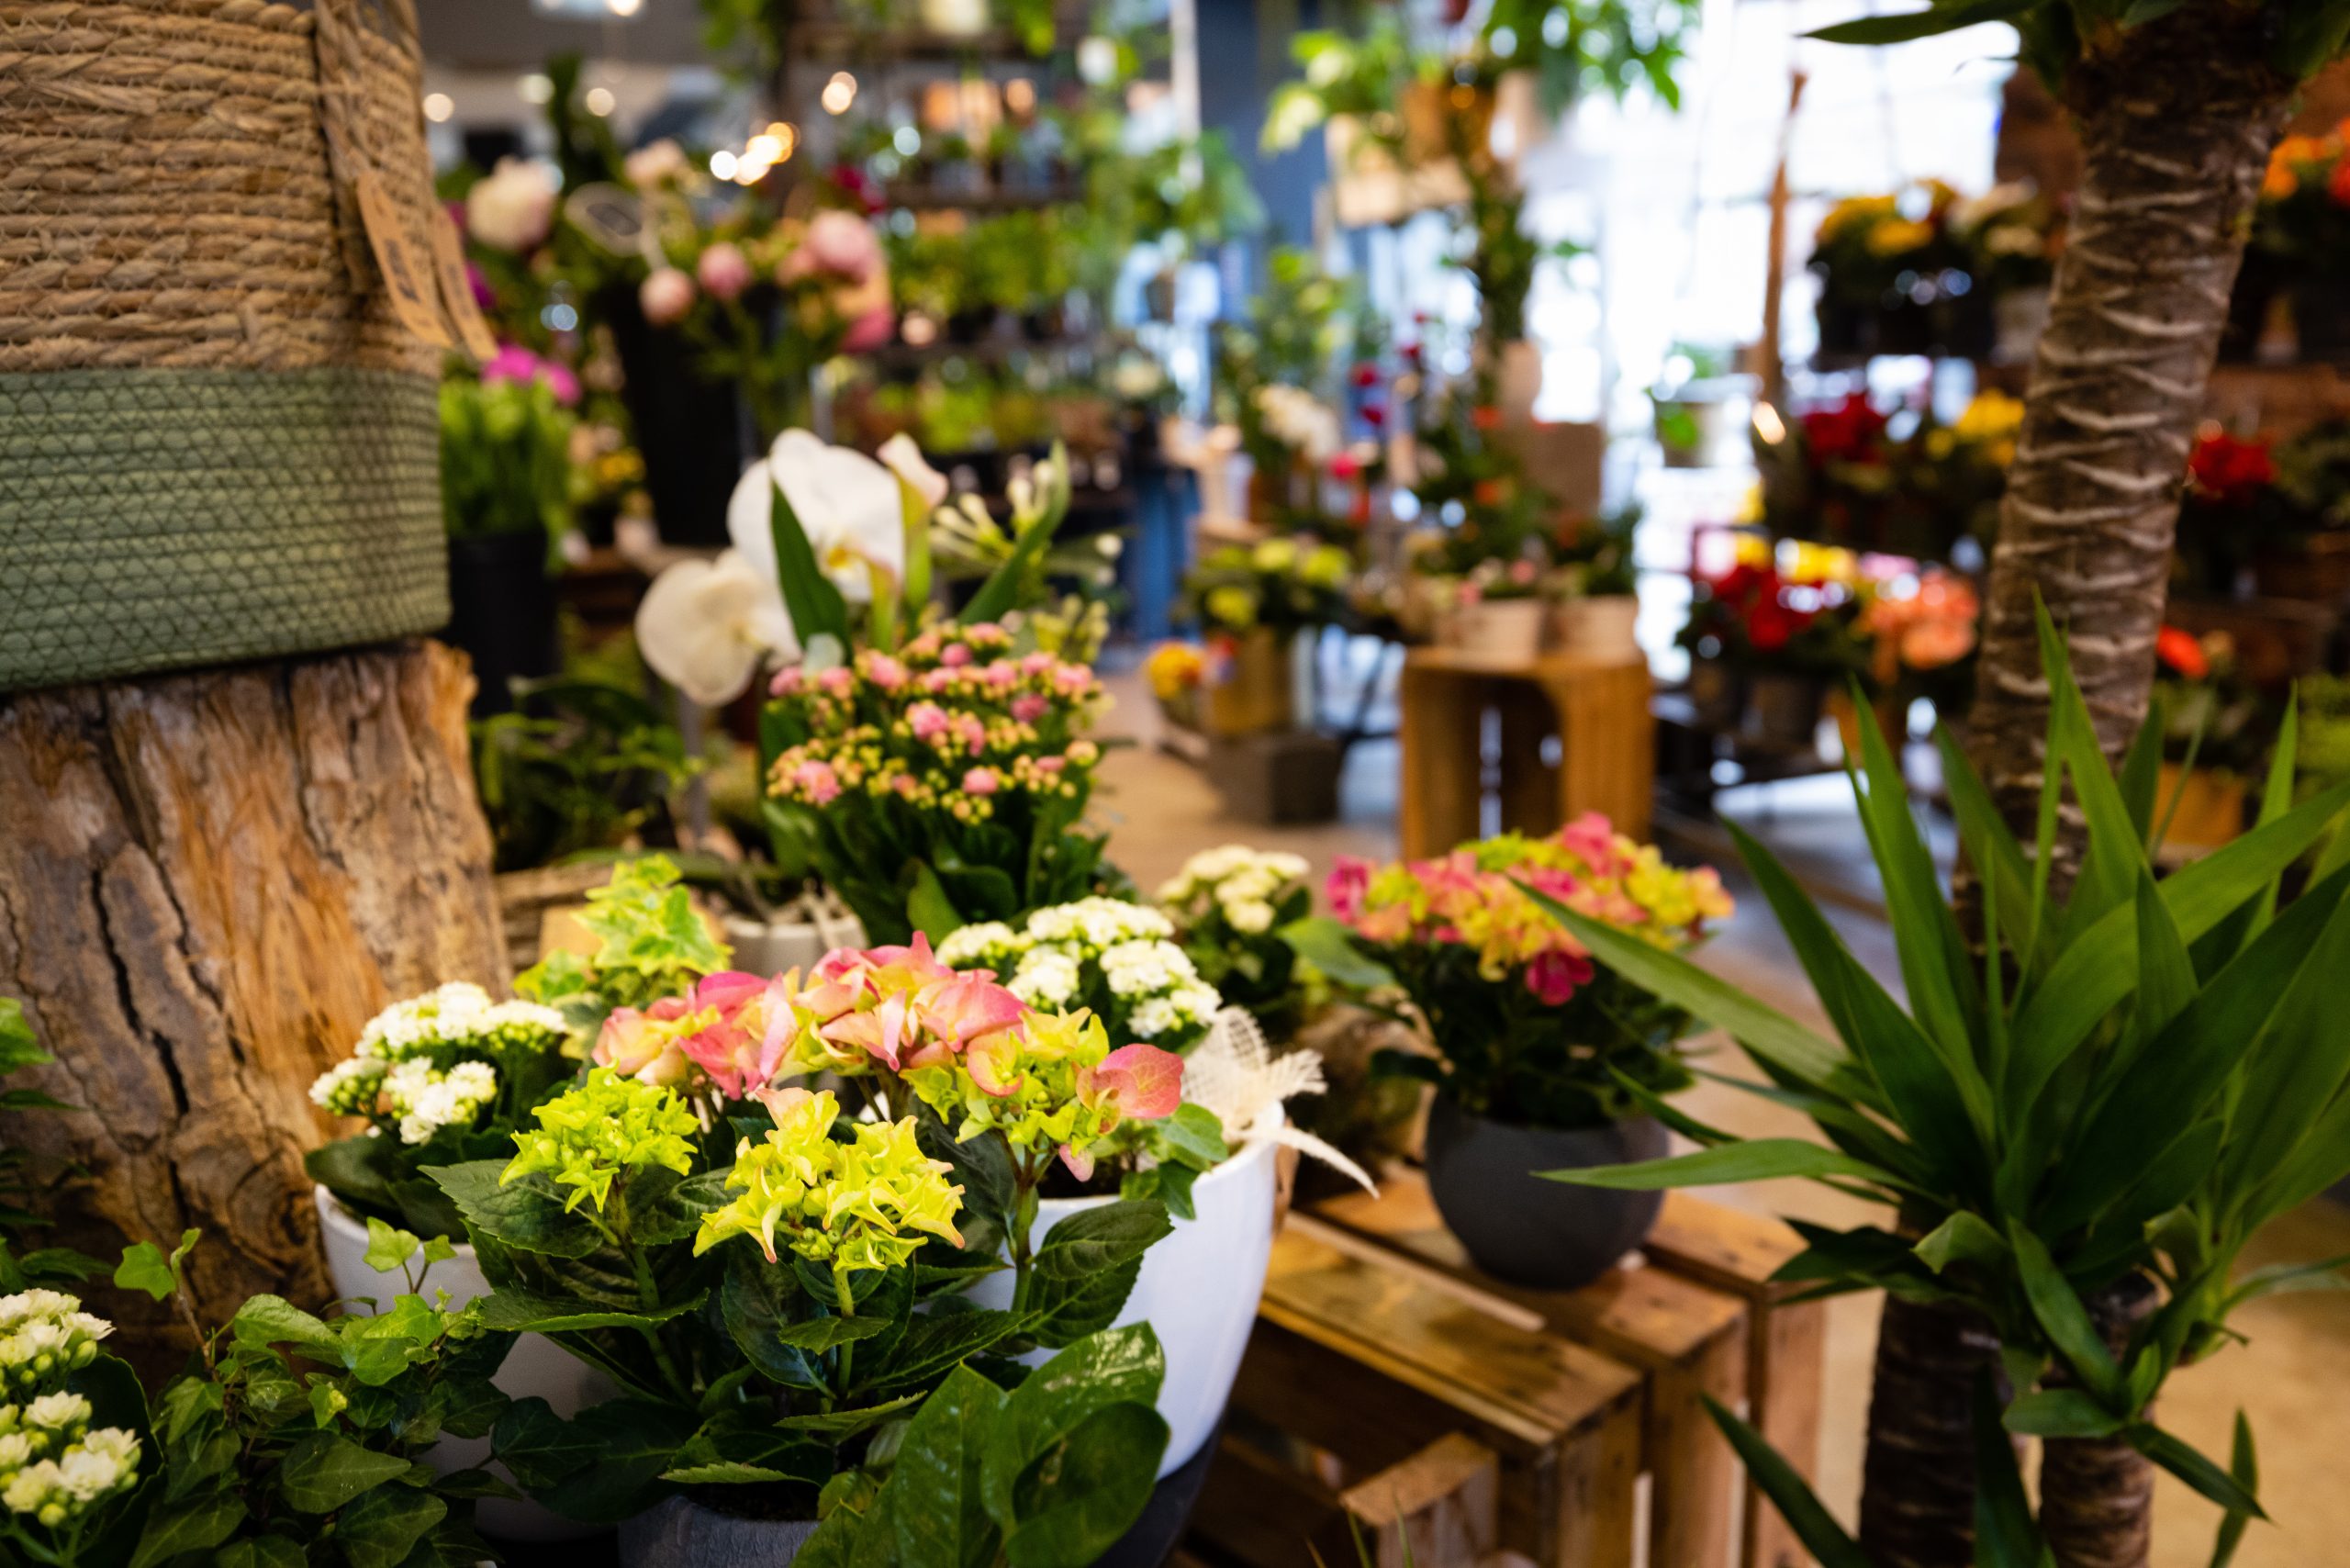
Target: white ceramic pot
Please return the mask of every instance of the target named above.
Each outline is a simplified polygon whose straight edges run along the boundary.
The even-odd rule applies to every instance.
[[[1557,605],[1555,619],[1557,644],[1562,652],[1596,662],[1629,662],[1639,655],[1635,633],[1639,603],[1634,595],[1598,595],[1572,599]]]
[[[511,1397],[543,1396],[556,1415],[569,1419],[586,1406],[612,1397],[619,1392],[610,1381],[540,1335],[520,1335],[494,1383]],[[408,1288],[403,1273],[376,1271],[365,1260],[368,1239],[364,1223],[349,1214],[323,1185],[313,1187],[330,1276],[339,1298],[386,1302]],[[560,1540],[580,1539],[597,1532],[531,1502],[484,1497],[476,1506],[476,1518],[483,1531],[509,1540]],[[427,1293],[447,1291],[453,1307],[490,1294],[471,1245],[458,1244],[454,1258],[432,1264],[423,1278]],[[488,1439],[449,1437],[431,1450],[427,1460],[443,1473],[485,1464],[489,1451]]]
[[[1276,1177],[1275,1143],[1259,1140],[1197,1181],[1192,1193],[1196,1219],[1174,1221],[1174,1231],[1146,1252],[1136,1285],[1113,1327],[1148,1321],[1163,1348],[1167,1372],[1156,1406],[1169,1427],[1169,1440],[1158,1472],[1162,1479],[1193,1457],[1212,1434],[1222,1414],[1250,1335],[1269,1262],[1273,1233]],[[1040,1243],[1054,1225],[1074,1214],[1114,1201],[1108,1196],[1043,1201],[1031,1241]],[[968,1294],[981,1306],[1005,1310],[1012,1304],[1013,1280],[1008,1271],[982,1279]],[[1040,1351],[1026,1359],[1039,1365],[1051,1353]]]
[[[2051,302],[2051,291],[2047,286],[2009,291],[1995,297],[1992,308],[1995,326],[1993,363],[2005,364],[2026,364],[2031,360],[2046,324]]]
[[[809,970],[829,952],[837,947],[862,948],[866,944],[864,929],[852,914],[818,911],[812,919],[762,922],[729,915],[724,922],[724,938],[732,948],[734,968],[743,972],[769,976],[793,969]]]
[[[1539,598],[1498,599],[1483,599],[1456,608],[1447,621],[1448,643],[1456,649],[1477,659],[1501,665],[1532,664],[1541,653],[1548,607]]]

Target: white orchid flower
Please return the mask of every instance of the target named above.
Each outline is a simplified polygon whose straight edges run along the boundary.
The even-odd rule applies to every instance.
[[[925,511],[937,506],[946,498],[949,489],[948,479],[930,465],[919,446],[907,433],[901,431],[885,442],[878,451],[878,458],[919,498]]]
[[[878,462],[851,449],[829,445],[805,430],[789,430],[778,437],[767,458],[753,464],[742,476],[729,502],[728,524],[733,545],[749,564],[773,581],[778,571],[772,529],[772,491],[780,487],[823,572],[851,603],[869,603],[872,594],[871,566],[882,566],[894,579],[903,577],[905,545],[898,478]]]
[[[634,625],[640,650],[649,667],[692,700],[706,707],[720,707],[744,693],[764,662],[795,657],[800,650],[772,569],[753,564],[741,551],[727,550],[713,560],[689,559],[669,566],[652,583],[641,603]]]

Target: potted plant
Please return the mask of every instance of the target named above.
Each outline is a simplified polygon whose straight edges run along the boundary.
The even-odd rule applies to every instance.
[[[514,681],[552,676],[558,665],[556,602],[550,564],[571,522],[573,416],[581,390],[569,369],[509,342],[481,366],[478,377],[452,375],[442,386],[439,399],[443,510],[451,553],[451,620],[447,638],[472,658],[478,685],[472,708],[476,718],[511,708]]]
[[[1261,852],[1241,845],[1227,845],[1195,853],[1157,892],[1157,901],[1171,924],[1170,934],[1203,982],[1216,991],[1225,1004],[1247,1010],[1275,1043],[1286,1043],[1327,999],[1330,988],[1281,934],[1313,913],[1306,859],[1286,852]]]
[[[1858,637],[1861,606],[1857,559],[1848,551],[1791,544],[1785,547],[1789,569],[1782,575],[1778,552],[1750,536],[1740,536],[1740,556],[1723,572],[1694,574],[1696,594],[1678,641],[1700,659],[1734,665],[1754,716],[1756,734],[1762,744],[1789,751],[1812,746],[1826,694],[1832,687],[1866,674],[1866,657]]]
[[[1972,270],[1976,260],[1953,224],[1959,193],[1941,181],[1926,180],[1886,195],[1845,198],[1832,206],[1818,230],[1810,268],[1819,279],[1818,324],[1821,353],[1838,356],[1942,353],[1976,357],[1989,349],[1989,315]]]
[[[1641,509],[1635,503],[1606,516],[1564,525],[1551,539],[1551,554],[1558,583],[1566,595],[1554,605],[1552,641],[1563,652],[1592,661],[1629,662],[1640,655],[1635,634],[1639,612],[1636,537]]]
[[[2285,137],[2273,151],[2255,229],[2259,249],[2280,261],[2289,271],[2292,310],[2300,357],[2305,361],[2350,359],[2350,308],[2342,300],[2339,281],[2345,259],[2350,259],[2350,156],[2345,156],[2345,142],[2350,140],[2350,121],[2322,137]]]
[[[1205,733],[1200,698],[1206,682],[1207,660],[1198,644],[1171,640],[1155,644],[1146,661],[1146,675],[1163,720],[1176,730],[1194,736]]]
[[[1344,858],[1331,875],[1326,897],[1364,956],[1382,966],[1424,1021],[1437,1054],[1388,1056],[1382,1065],[1436,1085],[1426,1153],[1431,1193],[1447,1223],[1481,1267],[1498,1278],[1539,1288],[1568,1289],[1595,1280],[1646,1235],[1658,1209],[1651,1199],[1585,1204],[1533,1177],[1532,1171],[1657,1157],[1668,1147],[1665,1130],[1651,1114],[1662,1097],[1691,1081],[1676,1046],[1689,1021],[1679,1008],[1656,1002],[1601,963],[1527,894],[1531,887],[1668,951],[1689,947],[1732,908],[1710,868],[1684,872],[1665,866],[1655,847],[1637,846],[1593,813],[1544,839],[1505,834],[1436,859],[1383,866]]]
[[[2199,639],[2177,627],[2165,624],[2156,637],[2158,669],[2150,720],[2161,736],[2162,755],[2154,816],[2159,842],[2190,849],[2210,849],[2231,842],[2245,830],[2250,776],[2263,764],[2276,727],[2268,705],[2238,667],[2232,638],[2216,632]]]
[[[1542,652],[1550,614],[1541,568],[1534,559],[1487,557],[1445,585],[1448,610],[1439,622],[1445,644],[1481,660],[1505,666],[1529,666]]]
[[[1944,568],[1906,565],[1891,576],[1865,578],[1858,635],[1866,652],[1878,725],[1890,735],[1907,737],[1907,710],[1913,700],[1922,697],[1933,701],[1938,711],[1963,720],[1978,637],[1980,598],[1970,579]],[[1861,756],[1858,714],[1848,690],[1830,692],[1845,758]]]
[[[2278,568],[2315,528],[2315,521],[2292,493],[2280,484],[2276,445],[2269,436],[2239,437],[2217,429],[2200,432],[2190,454],[2175,543],[2173,588],[2201,598],[2226,599],[2242,597],[2260,561],[2269,561],[2271,581],[2297,575]]]
[[[2277,444],[2275,454],[2277,484],[2299,514],[2299,525],[2256,546],[2251,562],[2256,591],[2264,597],[2304,599],[2333,606],[2350,601],[2350,420],[2329,420],[2309,427]]]
[[[1211,645],[1206,715],[1208,732],[1225,737],[1295,727],[1296,641],[1300,632],[1341,622],[1347,613],[1344,591],[1355,564],[1349,551],[1301,535],[1221,545],[1207,551],[1184,578],[1181,602],[1184,615],[1199,624]]]
[[[2064,245],[2064,226],[2055,204],[2026,185],[2002,183],[1978,196],[1959,200],[1950,216],[1958,238],[1972,254],[1969,265],[1976,288],[1988,299],[1993,322],[1992,359],[1998,364],[2028,364],[2046,322],[2055,260]]]
[[[1695,468],[1717,462],[1730,431],[1730,416],[1740,398],[1750,395],[1749,380],[1733,375],[1734,360],[1729,351],[1677,342],[1669,350],[1660,379],[1650,388],[1655,434],[1668,468]]]

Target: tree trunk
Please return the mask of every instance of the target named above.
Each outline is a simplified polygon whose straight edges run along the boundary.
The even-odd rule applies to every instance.
[[[463,657],[430,643],[0,697],[0,992],[17,996],[54,1064],[25,1078],[82,1110],[8,1117],[0,1136],[28,1151],[60,1242],[110,1259],[126,1238],[174,1242],[186,1226],[206,1232],[188,1275],[207,1323],[220,1322],[247,1294],[270,1290],[314,1305],[329,1296],[302,1155],[325,1130],[306,1092],[313,1075],[348,1051],[364,1021],[391,999],[467,977],[497,987],[507,974],[489,877],[490,843],[471,787],[464,719],[473,683]],[[186,1338],[142,1297],[110,1300],[128,1348],[151,1367],[185,1357]]]
[[[2150,1553],[2154,1477],[2150,1462],[2124,1441],[2111,1438],[2048,1439],[2043,1443],[2041,1479],[2042,1531],[2061,1568],[2145,1568]],[[2133,1273],[2088,1297],[2086,1304],[2098,1333],[2119,1357],[2135,1327],[2160,1305],[2153,1282]],[[2069,1378],[2051,1376],[2050,1386],[2065,1386]]]
[[[1975,1462],[1971,1421],[1977,1369],[1998,1365],[1998,1341],[1973,1314],[1888,1296],[1884,1304],[1874,1370],[1859,1536],[1863,1551],[1881,1568],[1968,1568],[1973,1562]]]
[[[2064,86],[2083,141],[2084,175],[2066,246],[2057,263],[2050,315],[2035,356],[2015,463],[2010,466],[1986,607],[1976,697],[1968,729],[1972,754],[2009,820],[2028,834],[2039,786],[2047,700],[2034,624],[2035,595],[2069,636],[2075,668],[2107,752],[2118,756],[2143,720],[2152,682],[2180,490],[2260,182],[2293,84],[2268,64],[2264,29],[2233,6],[2192,6],[2089,44]],[[2051,879],[2062,891],[2076,872],[2082,843],[2076,821],[2060,837]]]
[[[2188,6],[2139,27],[2109,28],[2086,41],[2063,86],[2082,140],[2083,177],[2066,247],[2057,263],[2049,320],[2036,351],[1986,597],[1969,751],[2016,831],[2031,834],[2042,778],[2048,697],[2035,626],[2036,599],[2069,638],[2070,655],[2104,750],[2118,757],[2143,721],[2153,678],[2180,492],[2262,176],[2294,85],[2268,62],[2266,28],[2238,6]],[[2065,1568],[2143,1563],[2150,1524],[2151,1471],[2141,1455],[2115,1444],[2049,1443],[2042,1484],[2042,1520]],[[2067,801],[2051,861],[2051,889],[2064,897],[2076,875],[2086,836],[2076,809]],[[1978,890],[1963,879],[1963,903]]]

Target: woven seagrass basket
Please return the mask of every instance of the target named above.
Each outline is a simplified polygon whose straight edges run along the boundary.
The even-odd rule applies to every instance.
[[[436,389],[442,351],[402,326],[383,287],[355,194],[363,171],[382,189],[412,254],[429,256],[431,191],[420,109],[420,67],[411,0],[322,0],[312,9],[246,0],[0,0],[0,690],[343,646],[438,629],[449,617],[440,503]]]

